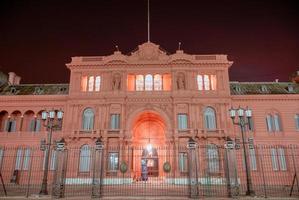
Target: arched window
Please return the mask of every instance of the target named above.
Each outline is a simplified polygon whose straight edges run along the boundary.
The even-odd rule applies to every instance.
[[[204,118],[205,128],[208,130],[215,130],[216,128],[216,114],[214,109],[210,107],[207,107],[204,112]]]
[[[150,91],[153,90],[153,76],[151,74],[147,74],[145,77],[145,89],[146,91]]]
[[[142,75],[136,75],[136,91],[143,91],[144,89],[144,76]]]
[[[269,114],[266,116],[266,120],[267,128],[268,132],[280,132],[282,131],[281,120],[279,114],[275,114],[273,115]]]
[[[198,90],[203,90],[203,79],[202,75],[197,75],[197,82]]]
[[[158,90],[156,91],[162,90],[162,76],[159,74],[155,74],[154,77],[154,90]]]
[[[218,149],[216,145],[212,144],[213,145],[208,145],[207,148],[207,154],[208,168],[209,172],[214,173],[219,172],[219,158]]]
[[[84,110],[82,120],[82,129],[84,130],[88,130],[88,131],[93,129],[94,123],[94,113],[92,109],[90,108],[88,108]]]
[[[94,87],[94,76],[90,76],[88,82],[88,91],[93,91]]]
[[[101,77],[100,76],[96,76],[95,83],[95,91],[100,91],[101,79]]]
[[[90,168],[91,154],[90,147],[87,145],[83,145],[80,149],[80,153],[79,168],[79,172],[89,172]]]

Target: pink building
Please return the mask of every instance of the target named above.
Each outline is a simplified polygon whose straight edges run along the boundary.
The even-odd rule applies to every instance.
[[[122,179],[131,184],[142,175],[142,160],[145,156],[143,150],[150,144],[155,156],[148,161],[148,175],[154,177],[166,177],[163,167],[166,161],[170,161],[173,172],[168,181],[175,183],[183,184],[184,180],[182,177],[187,176],[187,150],[179,147],[186,147],[188,139],[192,138],[200,145],[206,145],[204,149],[197,157],[202,171],[208,171],[221,182],[225,167],[221,160],[221,146],[231,139],[238,144],[241,139],[240,128],[233,125],[229,112],[229,108],[247,107],[252,110],[252,116],[245,131],[247,139],[251,137],[256,148],[249,148],[249,160],[253,182],[260,182],[260,158],[263,153],[269,157],[264,159],[267,163],[267,178],[274,174],[277,180],[286,177],[282,185],[291,185],[294,169],[289,152],[289,145],[298,144],[299,138],[299,73],[293,75],[292,82],[230,82],[228,70],[234,63],[228,60],[226,55],[190,55],[181,50],[169,55],[156,44],[148,42],[138,46],[137,50],[128,55],[116,50],[112,55],[100,56],[72,57],[72,62],[65,64],[71,73],[69,84],[20,84],[20,77],[11,71],[8,77],[1,73],[0,102],[0,165],[5,181],[9,181],[15,168],[24,174],[28,173],[28,155],[32,154],[28,148],[37,147],[38,155],[43,155],[39,148],[41,140],[48,137],[41,116],[43,110],[62,110],[64,114],[61,129],[53,131],[53,140],[64,138],[68,149],[78,148],[77,156],[69,157],[72,168],[66,178],[69,184],[90,176],[85,174],[93,170],[88,158],[97,138],[101,137],[106,149],[104,170],[107,184],[120,174],[119,169],[122,161],[128,162],[130,174]],[[14,148],[14,161],[4,163],[5,149]],[[243,174],[242,159],[237,159],[235,165]],[[237,182],[244,182],[244,174],[236,177]],[[125,151],[129,147],[135,148],[133,152]],[[200,181],[204,184],[205,180],[199,175]],[[42,163],[35,164],[42,169]],[[241,151],[235,155],[242,157]],[[50,160],[56,159],[53,153]],[[275,184],[274,179],[267,182]],[[298,150],[294,153],[298,158]],[[41,176],[33,179],[40,180]]]

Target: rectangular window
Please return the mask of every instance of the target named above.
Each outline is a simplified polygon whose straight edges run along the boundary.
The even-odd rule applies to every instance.
[[[279,170],[278,165],[277,153],[275,148],[271,148],[271,155],[272,167],[274,171],[278,171]]]
[[[1,147],[0,150],[0,168],[1,170],[2,163],[4,156],[4,151]]]
[[[279,132],[279,131],[283,130],[281,128],[281,124],[279,115],[277,114],[275,114],[274,117],[274,127],[275,131]]]
[[[186,152],[180,152],[179,155],[179,168],[180,172],[188,172],[188,167],[187,169],[188,165],[188,156]]]
[[[216,90],[216,84],[217,82],[216,75],[211,75],[211,88],[212,90]]]
[[[120,114],[111,114],[111,123],[110,128],[113,129],[120,129]]]
[[[31,149],[27,148],[24,153],[23,164],[23,170],[28,170],[29,169],[30,159],[30,150]]]
[[[50,166],[50,170],[56,170],[57,169],[56,164],[57,166],[57,151],[53,150],[52,149],[51,155]]]
[[[95,83],[95,91],[100,91],[101,77],[100,76],[96,76]]]
[[[94,90],[94,76],[90,76],[88,82],[88,91],[90,92]]]
[[[134,91],[135,89],[135,75],[127,75],[127,90],[130,91]]]
[[[22,160],[22,153],[23,155],[22,149],[18,149],[16,155],[15,171],[16,170],[21,170]]]
[[[280,170],[285,171],[287,170],[286,160],[284,150],[283,148],[278,148],[277,151],[279,163]]]
[[[7,123],[7,132],[15,132],[16,130],[16,120],[11,119],[11,121],[10,119]]]
[[[178,129],[181,130],[186,130],[188,127],[188,121],[187,114],[178,114]]]
[[[203,90],[203,79],[202,75],[197,75],[197,80],[198,90]]]
[[[299,131],[299,114],[296,114],[295,116],[295,120],[296,130]]]
[[[210,82],[209,75],[204,75],[204,89],[206,90],[210,90]]]
[[[267,128],[268,132],[272,132],[273,130],[273,126],[272,128],[273,122],[273,120],[271,115],[267,115],[266,120]]]
[[[118,156],[118,152],[109,152],[108,159],[109,159],[108,162],[108,170],[111,171],[117,171],[118,169],[118,163],[119,159]]]
[[[87,76],[82,76],[81,79],[81,91],[82,91],[86,92],[87,90]]]

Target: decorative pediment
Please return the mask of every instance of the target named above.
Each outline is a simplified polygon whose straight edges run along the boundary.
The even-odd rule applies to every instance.
[[[138,46],[138,48],[136,51],[132,52],[131,56],[128,57],[128,60],[133,61],[151,61],[156,60],[161,61],[165,61],[169,59],[165,51],[161,50],[158,45],[155,44],[150,42],[146,42],[148,43],[144,43]]]

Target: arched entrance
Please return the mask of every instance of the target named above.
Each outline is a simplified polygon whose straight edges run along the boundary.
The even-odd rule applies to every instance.
[[[141,178],[143,180],[147,180],[147,177],[157,177],[162,175],[162,166],[165,159],[165,142],[165,131],[166,127],[165,123],[163,119],[157,112],[151,111],[144,111],[136,116],[135,120],[133,120],[132,133],[132,143],[134,148],[133,165],[133,169],[137,178]]]

